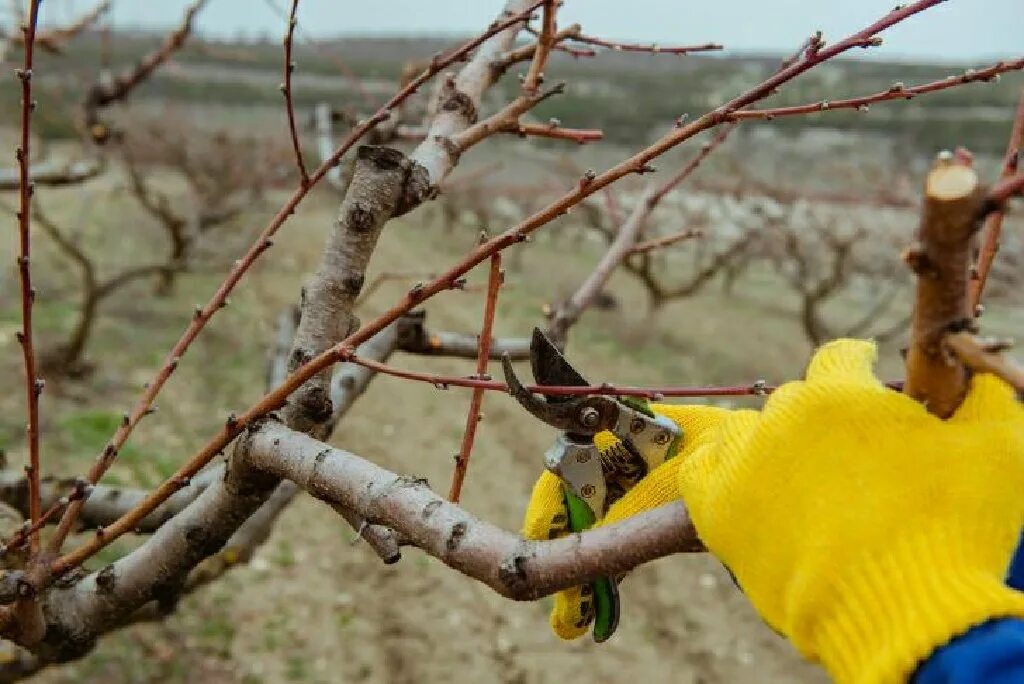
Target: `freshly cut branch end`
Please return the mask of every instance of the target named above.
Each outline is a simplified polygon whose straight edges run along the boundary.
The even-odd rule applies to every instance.
[[[969,371],[959,358],[953,355],[945,343],[947,335],[965,330],[971,326],[972,319],[967,296],[973,241],[981,222],[985,191],[967,157],[941,153],[927,176],[921,220],[916,242],[903,256],[918,276],[910,345],[907,357],[907,380],[903,392],[925,404],[929,411],[942,418],[951,416],[966,395]]]

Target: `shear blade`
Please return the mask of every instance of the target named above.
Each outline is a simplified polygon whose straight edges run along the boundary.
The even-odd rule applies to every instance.
[[[565,386],[585,386],[589,384],[578,371],[573,368],[555,345],[539,328],[535,328],[531,340],[531,352],[530,356],[532,372],[538,385]],[[572,400],[571,396],[545,396],[550,403],[564,403]]]
[[[547,424],[562,430],[568,430],[574,427],[573,417],[577,411],[573,403],[550,403],[529,391],[520,381],[514,371],[508,354],[504,354],[502,358],[503,371],[511,395],[530,413],[540,420]]]

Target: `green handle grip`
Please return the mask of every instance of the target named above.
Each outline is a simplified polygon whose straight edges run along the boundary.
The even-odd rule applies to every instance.
[[[591,584],[594,599],[595,615],[593,638],[598,643],[605,641],[612,636],[617,627],[619,616],[619,601],[617,585],[611,578],[604,577],[596,580]],[[563,487],[570,528],[573,532],[579,532],[592,527],[596,519],[590,507],[578,496],[566,486]]]

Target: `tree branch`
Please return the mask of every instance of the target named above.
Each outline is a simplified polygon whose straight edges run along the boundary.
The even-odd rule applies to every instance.
[[[89,88],[83,103],[84,121],[88,133],[97,144],[104,144],[111,137],[111,130],[100,118],[100,110],[116,102],[124,101],[135,88],[150,77],[156,69],[169,59],[171,55],[182,47],[191,32],[194,18],[208,0],[195,0],[186,10],[179,26],[166,37],[160,47],[145,56],[133,67],[112,79],[99,81]]]
[[[281,88],[284,98],[290,136],[296,163],[299,171],[301,183],[306,186],[309,182],[309,176],[304,161],[297,129],[292,90],[292,79],[295,66],[292,57],[293,42],[295,30],[297,25],[296,13],[298,8],[299,0],[292,0],[291,8],[288,19],[288,25],[284,41],[284,80]]]
[[[30,0],[27,19],[22,29],[25,45],[23,67],[16,71],[21,86],[20,143],[16,151],[19,172],[18,251],[17,262],[21,288],[21,329],[17,335],[23,354],[24,378],[27,418],[28,462],[26,469],[28,479],[30,523],[37,523],[41,517],[40,494],[40,431],[39,398],[45,384],[37,371],[33,329],[33,309],[36,293],[32,283],[31,260],[31,200],[34,189],[31,180],[30,163],[31,128],[34,105],[32,90],[34,44],[40,0]],[[39,546],[38,532],[29,536],[30,550],[35,554]]]
[[[407,543],[418,547],[456,570],[483,583],[505,597],[517,600],[530,600],[604,576],[614,576],[628,571],[643,563],[674,553],[704,551],[682,503],[672,503],[616,524],[546,542],[529,541],[479,520],[433,493],[422,480],[396,475],[348,452],[329,448],[305,435],[289,430],[276,421],[267,421],[246,440],[246,450],[235,455],[253,467],[293,481],[318,499],[356,511],[368,520],[397,530]]]
[[[105,171],[106,165],[102,159],[89,159],[65,163],[49,162],[35,165],[31,170],[31,183],[37,186],[60,187],[79,184],[96,177]],[[0,192],[20,189],[20,169],[0,169]]]
[[[926,179],[921,220],[916,241],[905,253],[904,259],[918,277],[910,344],[906,360],[907,380],[903,392],[923,403],[930,412],[942,418],[948,418],[961,403],[968,389],[968,372],[964,364],[951,354],[944,341],[947,334],[962,331],[972,320],[967,289],[972,240],[980,225],[985,194],[977,175],[968,160],[946,153],[939,157]]]

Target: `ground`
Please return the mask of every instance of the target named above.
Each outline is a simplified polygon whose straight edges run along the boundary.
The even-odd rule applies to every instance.
[[[385,567],[333,512],[304,496],[292,505],[252,562],[186,599],[166,623],[134,626],[104,638],[88,658],[40,674],[40,682],[463,682],[554,683],[581,676],[592,682],[822,682],[825,678],[758,618],[720,565],[708,555],[677,556],[656,561],[632,573],[623,586],[620,630],[609,643],[559,642],[546,626],[550,602],[512,603],[411,548],[397,565]],[[573,333],[568,354],[591,380],[635,384],[741,384],[764,378],[772,383],[798,377],[810,351],[781,291],[768,275],[754,273],[729,297],[716,284],[650,318],[638,287],[622,274],[611,285],[619,306],[587,314]],[[266,352],[277,313],[296,300],[300,284],[314,266],[338,202],[327,189],[313,194],[283,230],[273,248],[185,358],[159,401],[160,412],[143,423],[108,482],[153,486],[228,415],[261,395]],[[82,473],[181,330],[195,305],[212,293],[222,269],[205,267],[183,278],[172,298],[157,298],[145,283],[109,302],[90,354],[97,369],[87,381],[56,384],[46,395],[43,451],[48,473]],[[468,405],[469,393],[380,376],[341,424],[332,442],[398,472],[426,477],[437,490],[446,492]],[[466,509],[507,529],[515,530],[553,431],[539,425],[505,395],[489,394],[463,498]],[[541,320],[541,306],[572,290],[600,254],[598,244],[558,237],[559,226],[524,247],[523,270],[510,266],[497,320],[497,335],[524,335]],[[87,242],[112,264],[153,248],[160,238],[118,189],[122,182],[114,171],[83,190],[40,191],[41,200],[54,218],[91,236]],[[387,228],[369,273],[439,271],[477,239],[468,226],[446,232],[436,211],[425,207]],[[16,299],[0,301],[0,442],[15,465],[21,457],[20,368],[15,341]],[[44,341],[68,325],[75,289],[69,268],[41,241],[39,327]],[[445,293],[428,305],[430,327],[474,333],[482,306],[480,291]],[[470,374],[472,362],[397,355],[395,366]],[[364,318],[389,305],[410,283],[387,283],[361,308]],[[256,205],[223,241],[238,243],[271,213]],[[1020,327],[1020,311],[993,307],[994,333]],[[882,348],[882,374],[893,378],[900,370],[899,340]],[[0,273],[3,292],[14,292],[13,271]],[[480,270],[471,274],[470,284],[484,282]],[[117,555],[114,548],[93,566]]]

